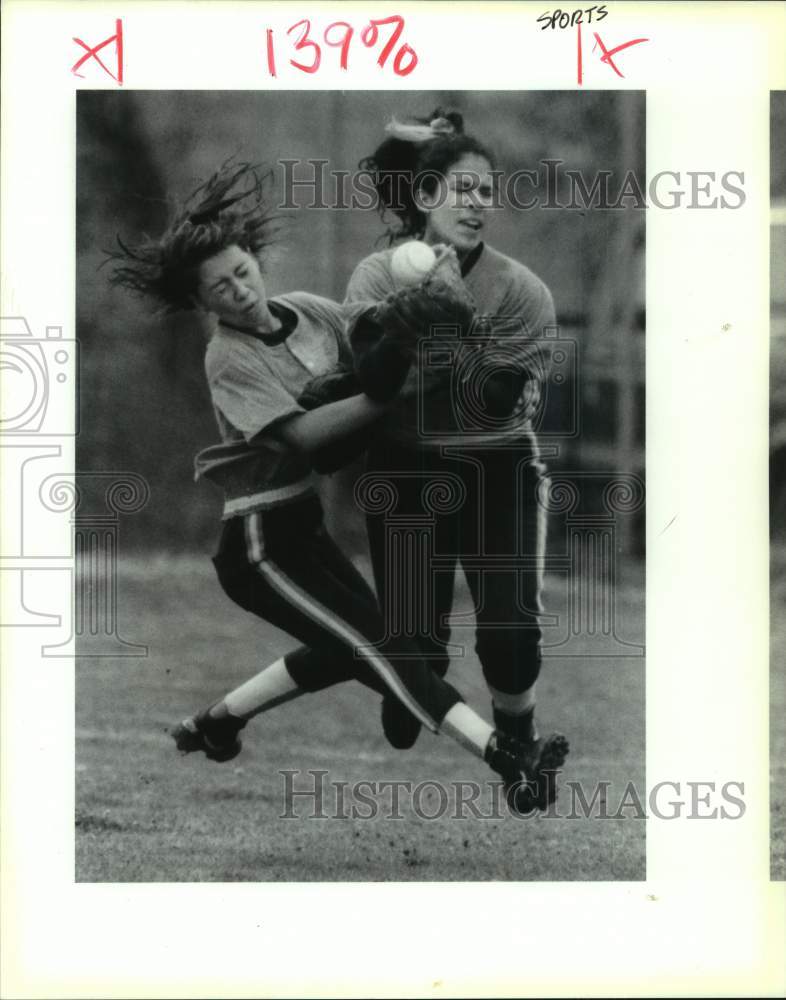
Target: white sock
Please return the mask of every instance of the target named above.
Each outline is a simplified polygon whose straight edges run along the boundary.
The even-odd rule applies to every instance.
[[[306,693],[297,686],[286,668],[285,661],[282,657],[231,692],[211,711],[211,715],[218,717],[223,714],[222,708],[235,717],[248,718],[274,707],[282,702]]]
[[[492,726],[486,722],[464,703],[458,702],[446,713],[440,729],[478,757],[483,758],[489,739],[494,731]]]
[[[535,683],[530,688],[519,694],[510,694],[499,691],[488,685],[494,706],[502,712],[509,715],[516,716],[522,715],[534,708],[536,700],[535,695]]]

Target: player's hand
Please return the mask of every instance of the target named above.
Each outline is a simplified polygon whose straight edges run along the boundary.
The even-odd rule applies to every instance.
[[[461,266],[454,248],[445,244],[435,244],[432,248],[436,255],[436,262],[427,276],[424,280],[425,285],[431,282],[441,282],[455,289],[459,295],[468,295],[461,273]]]

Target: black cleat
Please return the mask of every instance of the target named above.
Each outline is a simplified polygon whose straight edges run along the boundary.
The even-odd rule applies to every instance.
[[[395,697],[385,695],[382,700],[381,717],[383,731],[388,741],[394,748],[402,750],[413,747],[418,737],[422,727],[421,722]]]
[[[226,762],[236,757],[242,749],[242,743],[237,734],[246,724],[246,720],[231,717],[216,719],[209,716],[206,710],[184,720],[172,729],[171,734],[179,751],[183,754],[203,751],[208,759],[218,762]]]
[[[503,779],[509,809],[523,816],[537,810],[545,811],[557,798],[557,773],[562,767],[569,751],[568,741],[563,735],[554,733],[545,739],[522,743],[496,729],[485,752],[485,760]]]

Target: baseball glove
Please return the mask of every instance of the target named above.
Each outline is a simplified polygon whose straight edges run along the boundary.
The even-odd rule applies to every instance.
[[[432,332],[438,333],[440,327],[449,328],[449,336],[460,336],[471,327],[475,314],[475,306],[471,296],[463,284],[454,251],[450,250],[443,253],[429,275],[418,285],[404,289],[389,296],[378,308],[376,318],[387,334],[408,352],[416,353],[418,341]]]
[[[439,243],[433,247],[437,255],[436,262],[426,277],[425,282],[439,281],[457,290],[460,295],[469,296],[461,274],[461,266],[454,248]]]

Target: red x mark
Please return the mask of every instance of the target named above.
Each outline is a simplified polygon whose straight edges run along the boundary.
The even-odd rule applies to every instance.
[[[599,45],[603,53],[599,60],[607,65],[621,78],[625,77],[618,68],[613,60],[613,56],[622,51],[634,45],[649,41],[649,38],[637,38],[624,43],[611,49],[607,49],[598,33],[593,32],[596,43],[593,47],[593,53]],[[578,83],[580,86],[583,82],[582,46],[581,37],[581,24],[576,25],[578,30],[577,41],[578,46],[577,57],[577,71]]]
[[[594,31],[594,35],[597,44],[601,47],[603,54],[601,58],[601,62],[610,64],[610,66],[619,77],[623,78],[623,75],[616,66],[613,60],[612,56],[619,52],[632,46],[650,40],[646,38],[638,38],[622,44],[610,50],[607,50],[598,33]],[[594,51],[597,46],[592,48]]]
[[[81,59],[77,61],[71,69],[72,74],[84,79],[84,74],[77,72],[82,65],[90,58],[95,59],[104,71],[122,86],[123,80],[123,46],[122,19],[116,19],[116,33],[91,49],[82,39],[74,37],[73,40],[87,52]],[[116,42],[117,75],[113,74],[98,55],[99,51],[112,42]]]

